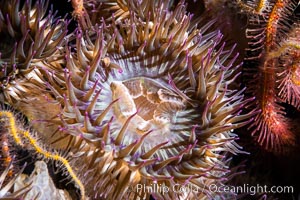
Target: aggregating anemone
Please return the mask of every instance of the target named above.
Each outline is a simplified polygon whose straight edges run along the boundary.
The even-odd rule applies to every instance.
[[[211,181],[221,184],[228,170],[222,161],[224,152],[241,153],[240,147],[233,141],[237,138],[231,131],[247,123],[252,113],[243,115],[239,111],[250,99],[244,101],[242,93],[228,88],[237,75],[234,70],[238,68],[235,63],[236,55],[231,55],[232,50],[224,50],[224,45],[216,49],[221,40],[220,32],[202,33],[197,29],[189,30],[190,16],[185,15],[184,6],[180,5],[172,12],[157,9],[156,17],[154,22],[140,20],[138,16],[132,15],[127,22],[104,24],[96,28],[95,33],[89,32],[85,33],[78,30],[76,52],[66,51],[66,68],[64,74],[64,90],[58,91],[51,87],[53,93],[58,94],[64,101],[60,125],[67,132],[73,136],[72,141],[82,159],[76,162],[79,171],[86,171],[86,178],[82,181],[94,186],[92,188],[86,187],[95,198],[103,197],[119,199],[123,197],[132,198],[133,193],[127,192],[128,188],[140,183],[148,185],[155,183],[171,186],[175,184],[192,184],[196,187],[203,188],[206,195],[212,196],[205,187]],[[159,198],[180,198],[171,192],[164,195],[158,193],[153,195]],[[136,195],[143,198],[151,195],[143,192]],[[196,198],[200,195],[195,193],[190,195]],[[82,160],[86,161],[90,165],[83,165]],[[55,82],[48,84],[53,86]]]
[[[0,18],[0,33],[2,40],[0,48],[0,62],[1,72],[0,76],[1,80],[0,85],[3,98],[12,104],[24,98],[21,93],[25,92],[28,96],[28,93],[34,93],[34,91],[41,89],[43,84],[39,77],[42,77],[39,68],[47,66],[42,62],[58,59],[59,55],[59,49],[63,42],[67,32],[67,27],[68,21],[56,18],[51,10],[46,16],[48,1],[37,1],[33,4],[30,0],[22,5],[20,0],[15,0],[13,1],[5,1],[1,3]],[[37,83],[40,88],[34,87]],[[30,83],[32,81],[35,83]]]
[[[236,198],[234,194],[219,191],[211,192],[209,185],[224,186],[232,175],[229,165],[232,155],[247,153],[236,142],[239,138],[235,132],[259,115],[260,110],[247,111],[243,110],[256,98],[243,96],[246,88],[239,84],[242,64],[234,46],[225,42],[221,32],[212,28],[213,20],[205,24],[186,11],[186,5],[184,1],[177,2],[161,0],[157,1],[104,1],[100,0],[72,1],[74,9],[73,20],[77,22],[75,30],[68,33],[69,20],[56,18],[52,10],[47,9],[48,1],[25,2],[21,10],[19,0],[11,0],[0,6],[0,34],[8,37],[6,42],[0,42],[1,92],[1,103],[9,104],[23,114],[30,125],[30,132],[13,126],[14,115],[4,118],[5,111],[0,110],[0,120],[8,120],[8,135],[14,131],[21,136],[22,144],[15,140],[18,145],[31,150],[48,160],[54,160],[80,190],[82,199],[217,199]],[[139,184],[149,188],[155,185],[171,188],[179,185],[194,189],[180,192],[157,190],[137,190]],[[298,105],[293,96],[289,96],[289,102]],[[286,54],[297,57],[296,53]],[[289,72],[296,74],[292,67]]]
[[[124,1],[116,0],[88,0],[86,1],[82,1],[83,6],[89,16],[91,24],[95,24],[100,22],[103,18],[106,22],[107,21],[115,20],[116,21],[124,20],[130,17],[130,12],[134,13],[145,21],[147,17],[148,18],[154,19],[156,14],[155,10],[159,7],[159,9],[164,10],[170,10],[170,8],[174,3],[173,1],[157,0],[159,1],[152,0],[139,2],[139,1],[128,0]]]

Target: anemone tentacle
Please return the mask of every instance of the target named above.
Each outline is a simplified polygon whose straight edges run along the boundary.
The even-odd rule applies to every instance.
[[[152,182],[169,186],[177,184],[189,184],[203,191],[203,194],[195,192],[189,196],[195,198],[218,195],[210,193],[207,187],[210,183],[223,184],[228,171],[224,161],[224,152],[243,153],[240,146],[235,143],[236,135],[231,131],[248,123],[254,112],[241,115],[241,108],[254,99],[244,99],[242,93],[229,88],[231,84],[239,74],[234,72],[239,66],[234,62],[238,55],[232,55],[233,50],[224,50],[225,43],[221,44],[222,36],[220,32],[205,33],[189,27],[191,18],[185,11],[184,5],[180,3],[173,12],[163,9],[148,12],[157,18],[143,18],[133,13],[129,14],[128,20],[113,21],[108,25],[103,22],[88,32],[78,29],[76,36],[76,52],[70,47],[66,47],[66,68],[63,77],[58,81],[51,83],[49,89],[63,99],[62,114],[55,122],[72,137],[70,150],[76,158],[70,162],[80,174],[85,185],[87,193],[94,198],[130,198],[136,195],[142,198],[152,195],[163,198],[183,197],[188,194],[174,194],[170,192],[163,197],[161,193],[148,193],[130,190],[140,184],[151,185]]]
[[[39,0],[33,4],[31,1],[27,1],[22,5],[20,0],[14,0],[12,1],[4,1],[0,7],[0,36],[5,38],[5,42],[1,42],[0,51],[0,90],[5,101],[13,105],[29,93],[29,91],[36,94],[40,94],[38,90],[45,89],[44,84],[43,76],[39,70],[41,68],[52,70],[48,66],[50,63],[61,59],[62,55],[61,47],[65,41],[67,30],[68,20],[56,18],[52,10],[46,15],[48,5],[49,1]]]

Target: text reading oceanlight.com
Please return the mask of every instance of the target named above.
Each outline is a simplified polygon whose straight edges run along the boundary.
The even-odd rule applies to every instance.
[[[248,194],[252,195],[264,193],[291,193],[295,192],[293,186],[272,186],[262,185],[256,184],[258,185],[253,185],[245,184],[237,186],[225,185],[220,186],[220,185],[211,184],[206,187],[206,191],[207,190],[212,193],[227,193],[244,194]],[[138,193],[159,193],[163,195],[168,193],[171,192],[179,194],[193,193],[196,194],[203,193],[204,189],[191,184],[182,185],[178,184],[174,184],[173,186],[167,186],[164,184],[152,184],[148,185],[142,184],[138,184],[133,188],[129,188],[132,190]]]

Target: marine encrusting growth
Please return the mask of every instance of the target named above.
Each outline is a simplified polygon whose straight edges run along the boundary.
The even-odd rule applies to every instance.
[[[282,103],[286,102],[294,106],[298,107],[299,97],[299,85],[296,80],[300,77],[297,73],[299,62],[299,39],[296,35],[299,22],[294,22],[291,20],[296,18],[293,13],[299,1],[278,0],[268,2],[260,1],[261,8],[259,13],[254,13],[250,18],[246,34],[250,41],[246,56],[246,60],[245,75],[249,81],[247,83],[249,89],[256,98],[255,107],[262,112],[255,118],[255,122],[251,126],[253,130],[252,135],[255,135],[259,144],[268,150],[279,153],[286,152],[286,146],[295,145],[296,141],[295,137],[295,122],[287,118]],[[259,89],[253,84],[259,83],[263,86]]]

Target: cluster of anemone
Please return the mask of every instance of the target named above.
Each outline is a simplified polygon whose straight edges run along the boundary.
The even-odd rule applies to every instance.
[[[239,138],[233,131],[249,123],[259,111],[243,112],[243,108],[255,99],[243,97],[245,89],[234,83],[241,71],[234,48],[224,42],[220,31],[210,29],[213,22],[203,25],[186,12],[186,7],[183,1],[173,5],[168,1],[103,1],[99,0],[73,1],[74,15],[78,22],[78,27],[71,34],[67,33],[68,20],[57,18],[52,11],[47,10],[47,2],[37,0],[34,4],[29,1],[22,6],[19,0],[5,2],[0,8],[0,36],[5,36],[6,40],[0,43],[0,81],[1,101],[19,110],[29,121],[33,135],[26,135],[29,148],[50,159],[57,160],[80,189],[82,198],[101,199],[143,199],[152,197],[156,199],[211,199],[224,197],[228,194],[209,191],[209,185],[223,186],[230,174],[228,164],[229,154],[245,153],[235,141]],[[138,184],[151,188],[155,184],[172,188],[177,185],[192,187],[193,191],[161,191],[137,190]],[[293,96],[281,89],[292,104],[298,105]],[[35,147],[36,138],[48,151]],[[289,75],[289,82],[282,82],[291,85],[296,79]],[[292,87],[288,90],[298,94],[299,90]],[[295,67],[285,73],[296,74]],[[285,56],[296,56],[290,50]]]

